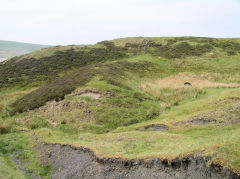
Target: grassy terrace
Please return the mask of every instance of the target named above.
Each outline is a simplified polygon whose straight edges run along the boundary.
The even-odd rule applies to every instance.
[[[0,176],[16,175],[27,177],[36,174],[48,179],[50,166],[42,166],[38,158],[38,153],[34,148],[36,136],[41,141],[88,147],[101,157],[128,158],[158,158],[170,160],[192,154],[213,156],[213,161],[240,174],[240,139],[240,39],[216,39],[187,37],[185,38],[128,38],[102,42],[94,46],[54,47],[16,58],[0,65],[0,81],[2,85],[0,89],[0,159],[1,163],[6,163],[4,172],[0,170]],[[32,162],[25,162],[24,172],[13,162],[14,158]],[[192,86],[184,86],[184,82],[191,82]]]

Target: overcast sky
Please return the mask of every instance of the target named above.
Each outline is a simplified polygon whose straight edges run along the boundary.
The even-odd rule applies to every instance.
[[[53,45],[59,44],[63,45],[70,44],[85,44],[94,43],[104,40],[109,40],[115,38],[134,36],[200,36],[223,37],[240,37],[240,0],[0,0],[0,40],[8,40]]]

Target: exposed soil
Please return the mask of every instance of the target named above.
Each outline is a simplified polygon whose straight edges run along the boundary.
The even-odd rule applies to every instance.
[[[88,93],[84,93],[78,96],[87,97],[89,97],[95,99],[99,99],[101,96],[101,94],[89,92]]]
[[[189,156],[183,159],[176,159],[170,162],[165,160],[155,159],[150,160],[136,159],[128,160],[105,158],[100,158],[96,157],[92,151],[88,149],[79,147],[79,148],[67,145],[53,144],[45,144],[40,148],[42,155],[42,160],[43,164],[51,164],[52,169],[51,174],[52,178],[61,179],[74,179],[85,178],[89,179],[93,178],[104,179],[113,179],[134,178],[141,179],[146,178],[150,179],[157,178],[177,178],[181,179],[190,178],[194,179],[203,178],[224,178],[239,179],[240,177],[239,175],[235,174],[229,170],[216,165],[212,164],[207,168],[206,163],[212,159],[209,157],[203,157],[201,156],[197,157]]]
[[[17,151],[15,151],[14,154],[11,155],[11,158],[15,163],[18,169],[24,172],[24,174],[33,179],[41,179],[41,177],[37,175],[37,172],[33,170],[31,172],[28,170],[27,165],[30,161],[27,160],[22,158],[16,157]]]
[[[44,114],[47,118],[49,123],[53,124],[54,128],[55,127],[63,121],[66,123],[72,123],[71,119],[76,119],[79,121],[87,123],[94,121],[95,121],[96,117],[96,112],[92,107],[93,105],[88,103],[87,100],[78,98],[79,97],[88,97],[94,100],[94,106],[96,106],[101,105],[102,101],[103,98],[107,98],[111,96],[112,95],[111,91],[102,91],[94,89],[89,88],[87,89],[77,89],[70,95],[69,96],[74,98],[73,100],[69,100],[65,99],[57,102],[58,101],[52,101],[48,102],[43,106],[38,109],[34,110],[37,112],[44,113]],[[71,118],[69,118],[69,113],[71,113]]]
[[[97,99],[96,100],[101,98],[105,96],[108,97],[111,95],[111,92],[107,91],[100,91],[92,89],[86,89],[82,91],[80,91],[76,90],[73,94],[73,96],[89,97],[93,99]]]
[[[216,121],[217,120],[213,119],[199,118],[194,118],[194,119],[186,121],[183,121],[175,123],[175,125],[186,125],[190,124],[197,125],[204,125],[212,123],[215,123]]]
[[[150,125],[144,126],[145,131],[146,130],[157,131],[164,132],[162,131],[166,131],[170,128],[169,127],[163,124],[152,124]]]

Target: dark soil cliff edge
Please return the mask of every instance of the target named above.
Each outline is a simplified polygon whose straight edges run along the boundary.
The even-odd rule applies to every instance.
[[[45,144],[40,147],[42,158],[43,164],[47,164],[51,165],[51,174],[52,178],[63,179],[92,178],[103,179],[114,178],[118,179],[129,178],[139,178],[137,179],[146,178],[150,179],[155,178],[180,178],[178,179],[189,178],[195,179],[202,178],[224,178],[239,179],[240,176],[234,173],[229,170],[213,164],[206,166],[206,162],[210,161],[211,157],[203,157],[201,156],[197,157],[189,156],[183,159],[176,159],[169,163],[168,161],[157,159],[148,160],[138,159],[126,160],[106,158],[99,158],[90,150],[85,148],[79,147],[75,147],[67,145],[55,144]]]

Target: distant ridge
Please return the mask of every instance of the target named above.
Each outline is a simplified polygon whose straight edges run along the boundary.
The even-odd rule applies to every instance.
[[[36,50],[38,50],[42,48],[48,47],[50,46],[37,44],[26,43],[11,41],[0,40],[0,61],[2,61],[8,58],[10,58],[16,56],[21,55],[32,52]]]

